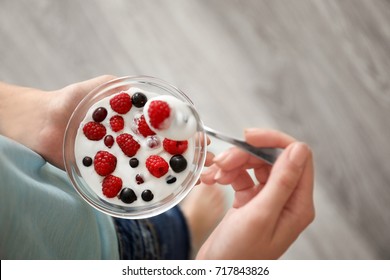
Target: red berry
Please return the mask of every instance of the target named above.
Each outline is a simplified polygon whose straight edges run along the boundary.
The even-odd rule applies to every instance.
[[[123,152],[126,155],[130,157],[133,157],[137,152],[140,147],[140,145],[133,137],[133,136],[127,133],[124,133],[117,136],[116,141]]]
[[[158,129],[163,128],[162,125],[164,121],[168,118],[169,118],[171,109],[170,108],[168,104],[164,101],[158,100],[154,100],[149,104],[148,113],[150,121],[151,126],[154,128]]]
[[[150,128],[145,119],[144,115],[143,115],[139,118],[138,123],[138,132],[145,137],[155,135],[156,133],[152,130]]]
[[[104,144],[109,148],[110,148],[114,145],[115,141],[112,135],[108,135],[104,137]]]
[[[106,109],[103,107],[97,107],[99,108],[95,109],[92,115],[93,120],[97,122],[102,122],[106,117],[108,113]]]
[[[95,141],[101,140],[105,135],[106,134],[106,130],[105,126],[97,122],[91,121],[84,125],[83,130],[84,135],[90,140]]]
[[[117,132],[123,129],[124,127],[124,121],[123,117],[119,115],[116,115],[110,118],[110,125],[113,131],[116,132]]]
[[[113,197],[117,196],[122,187],[122,179],[118,177],[111,175],[109,175],[105,177],[102,183],[102,190],[104,195],[109,198],[113,198]]]
[[[106,151],[98,151],[95,156],[94,159],[94,168],[97,173],[102,176],[106,176],[110,174],[115,170],[117,162],[117,158],[112,154]]]
[[[135,178],[135,179],[138,185],[139,184],[143,184],[144,183],[144,179],[142,175],[141,174],[137,174]]]
[[[174,155],[178,154],[182,154],[187,150],[188,146],[188,142],[187,140],[181,141],[177,141],[166,138],[163,141],[163,146],[165,150],[166,151],[171,154]]]
[[[146,161],[146,166],[149,171],[154,177],[159,178],[163,176],[168,172],[169,168],[169,164],[161,157],[157,155],[151,155],[153,156],[149,156]]]
[[[125,92],[122,92],[117,95],[114,96],[110,101],[110,105],[112,109],[116,112],[120,114],[125,114],[131,109],[132,105],[131,99],[130,95]]]

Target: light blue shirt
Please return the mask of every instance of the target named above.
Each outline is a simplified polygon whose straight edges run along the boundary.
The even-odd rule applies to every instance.
[[[99,212],[84,202],[73,188],[65,172],[49,164],[39,155],[22,145],[0,135],[0,259],[119,259],[118,243],[113,221],[111,217]]]

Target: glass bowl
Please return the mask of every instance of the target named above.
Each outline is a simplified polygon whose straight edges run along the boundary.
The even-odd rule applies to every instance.
[[[178,204],[191,190],[198,181],[205,162],[207,146],[206,137],[202,122],[192,102],[182,91],[162,80],[146,76],[135,76],[119,78],[108,82],[91,91],[79,104],[70,118],[64,137],[64,161],[66,171],[74,187],[84,200],[98,210],[109,215],[121,218],[136,219],[151,217],[163,213]],[[115,133],[110,125],[110,118],[119,114],[111,110],[108,100],[122,92],[126,92],[131,96],[136,92],[142,92],[149,97],[164,95],[173,96],[191,107],[196,123],[196,133],[188,140],[188,149],[182,154],[188,163],[185,170],[179,173],[174,172],[169,164],[169,170],[163,177],[157,178],[148,173],[145,162],[149,155],[159,155],[168,162],[172,155],[166,152],[162,143],[164,138],[157,135],[145,137],[137,134],[137,125],[143,110],[133,105],[128,114],[121,115],[125,124],[123,129]],[[110,199],[103,194],[102,185],[106,175],[102,176],[97,174],[94,165],[94,157],[98,151],[105,151],[117,157],[116,169],[110,174],[122,179],[122,188],[130,188],[137,199],[131,202],[120,199],[120,192]],[[108,113],[104,120],[100,122],[106,129],[106,135],[112,135],[114,140],[112,145],[106,146],[104,139],[91,141],[87,139],[83,133],[83,127],[88,122],[93,121],[93,113],[99,106],[107,109]],[[140,143],[140,148],[135,156],[129,157],[124,154],[115,140],[118,135],[124,133],[130,134]],[[138,161],[138,166],[134,167],[129,161],[135,157]],[[89,156],[89,162],[87,167],[82,161]]]

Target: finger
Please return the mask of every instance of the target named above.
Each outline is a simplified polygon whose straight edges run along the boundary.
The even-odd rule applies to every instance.
[[[275,246],[282,246],[291,244],[308,225],[314,220],[315,214],[313,196],[314,176],[312,155],[310,155],[297,188],[288,202],[286,206],[288,210],[288,215],[281,215],[281,216],[274,231],[275,235],[273,236],[274,242],[280,243]]]
[[[299,231],[303,230],[314,218],[314,203],[313,199],[314,181],[314,170],[312,152],[310,154],[297,187],[287,203],[285,207],[289,209],[290,217],[294,217],[290,221],[297,229]]]
[[[256,187],[254,181],[246,170],[239,169],[235,171],[239,172],[232,177],[231,172],[222,175],[221,179],[217,179],[221,176],[222,171],[220,170],[217,172],[215,177],[217,182],[221,184],[231,184],[235,192],[234,199],[232,207],[234,208],[238,208],[244,205],[254,197],[261,188],[260,186]]]
[[[241,171],[237,176],[234,181],[233,181],[230,183],[235,191],[238,192],[254,187],[255,183],[249,173],[245,170],[241,170]]]
[[[245,129],[244,133],[246,141],[250,144],[257,147],[271,147],[286,148],[290,144],[296,141],[293,137],[282,132],[274,130],[268,129],[253,128]]]
[[[209,137],[206,135],[206,140],[207,146],[210,145],[211,141]]]
[[[196,142],[200,141],[199,145],[201,146],[208,145],[206,146],[210,145],[211,141],[209,137],[206,135],[206,137],[203,136],[206,134],[200,133],[202,132],[197,132],[195,136],[196,140]]]
[[[254,186],[256,187],[251,187],[244,190],[239,191],[235,192],[235,195],[232,207],[235,208],[239,208],[243,206],[249,202],[251,200],[260,192],[261,188],[261,186]]]
[[[236,147],[231,147],[214,158],[214,161],[218,166],[226,171],[229,171],[237,168],[243,165],[247,162],[249,158],[249,154],[240,149]]]
[[[256,178],[259,182],[259,183],[264,184],[266,183],[269,177],[270,173],[272,169],[272,166],[268,164],[264,164],[259,167],[254,169],[254,173]]]
[[[232,147],[220,154],[215,157],[214,161],[219,167],[225,171],[231,171],[238,168],[257,168],[262,166],[266,164],[265,162],[249,154],[245,151],[241,149],[236,147]]]
[[[295,204],[293,205],[298,211],[302,212],[307,210],[305,204],[313,205],[314,177],[314,171],[313,156],[311,150],[300,181],[297,188],[294,193],[294,199],[290,202]]]
[[[68,108],[65,110],[73,111],[79,102],[89,93],[103,84],[113,79],[115,76],[105,75],[104,76],[100,76],[92,79],[76,83],[64,87],[61,91],[65,96],[64,104],[67,104]],[[62,104],[57,105],[62,107]]]
[[[221,169],[219,169],[216,173],[214,177],[214,180],[218,183],[224,185],[230,184],[235,181],[237,177],[241,174],[243,170],[239,169],[235,169],[231,171],[225,171]]]
[[[215,184],[216,182],[215,178],[214,180],[215,175],[219,169],[215,164],[212,165],[204,169],[200,177],[201,181],[206,184],[208,185]]]
[[[309,157],[310,151],[307,145],[303,143],[296,142],[288,146],[276,162],[272,170],[269,178],[261,193],[252,200],[257,206],[267,210],[273,217],[277,218],[292,194],[297,187],[303,173],[305,164]]]
[[[284,148],[296,140],[294,138],[284,133],[275,130],[255,128],[250,129],[246,129],[244,132],[246,141],[250,144],[257,147],[273,147]],[[251,168],[259,168],[267,164],[265,162],[249,154],[243,150],[236,147],[232,147],[214,158],[214,162],[222,169],[229,171],[244,165],[250,165],[252,164]]]
[[[251,177],[245,169],[236,169],[233,173],[229,172],[225,173],[216,165],[214,164],[203,171],[201,175],[201,181],[208,185],[217,183],[222,184],[231,184],[234,190],[237,191],[243,190],[254,186],[254,182]]]
[[[206,155],[205,166],[207,167],[212,165],[213,164],[213,160],[215,156],[213,153],[209,152],[207,152]]]
[[[75,85],[76,85],[80,92],[84,94],[88,93],[97,87],[116,78],[115,76],[109,75],[103,75],[91,79],[74,84]]]

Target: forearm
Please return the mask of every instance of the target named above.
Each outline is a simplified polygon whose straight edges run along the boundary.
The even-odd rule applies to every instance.
[[[23,88],[16,86],[0,82],[0,134],[7,134],[7,126],[6,124],[11,122],[11,116],[12,108],[13,108],[17,106],[19,102],[17,101],[20,97],[19,93],[21,92]]]
[[[50,95],[46,92],[35,89],[18,86],[0,82],[0,134],[12,139],[36,151],[37,143],[40,141],[39,136],[49,120],[47,112]]]
[[[74,109],[83,97],[98,85],[113,79],[113,76],[101,76],[90,80],[70,85],[61,89],[49,92],[35,89],[16,86],[0,82],[0,134],[10,138],[24,145],[38,153],[51,163],[58,167],[63,168],[63,155],[62,151],[63,143],[63,139],[67,123]]]
[[[43,106],[39,106],[34,109],[34,107],[46,101],[45,94],[42,92],[34,89],[16,86],[0,82],[0,133],[11,138],[19,138],[26,134],[28,130],[28,123],[25,123],[26,118],[32,121],[40,123],[43,120],[37,117],[42,115]]]

